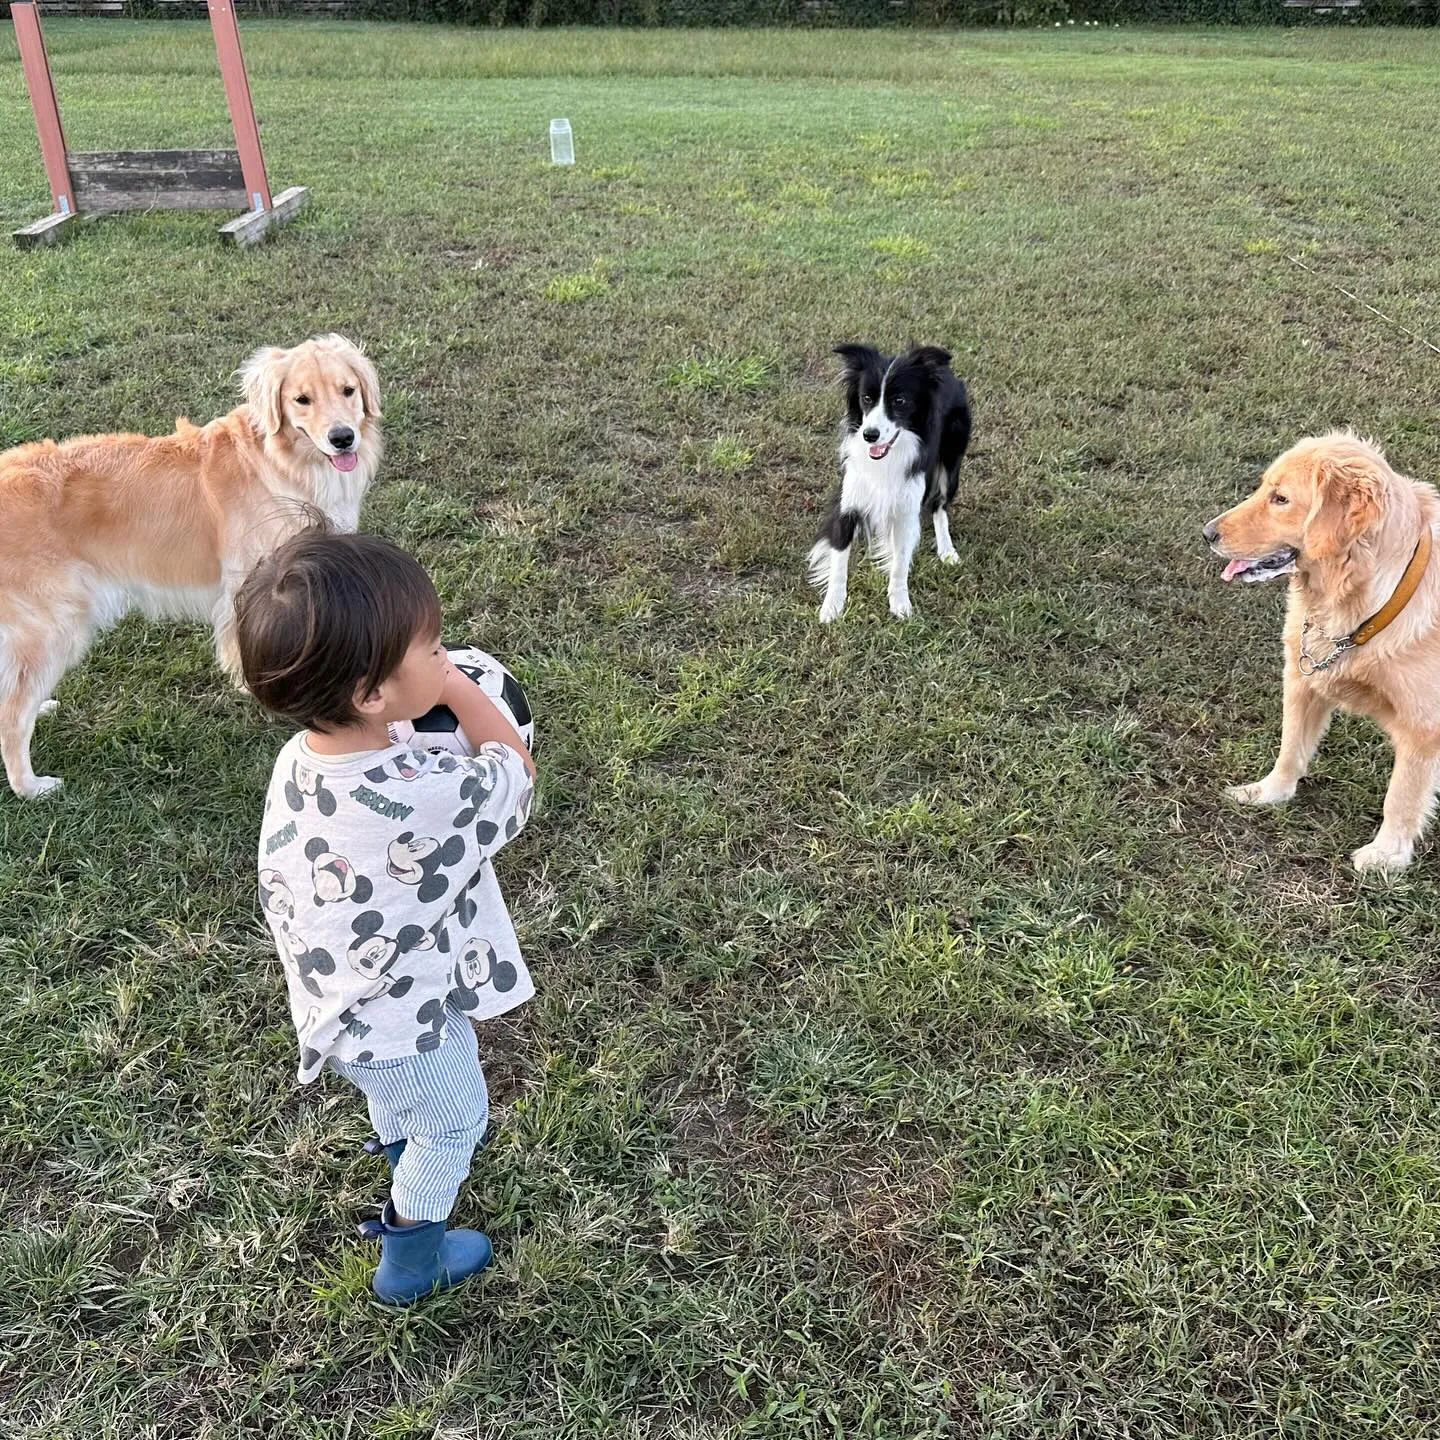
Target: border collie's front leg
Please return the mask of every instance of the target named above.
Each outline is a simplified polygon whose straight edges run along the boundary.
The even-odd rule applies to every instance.
[[[948,506],[955,493],[957,477],[954,473],[947,473],[942,466],[937,472],[928,503],[933,524],[937,555],[942,564],[956,565],[961,562],[952,540],[949,523]]]
[[[895,517],[889,543],[888,588],[889,609],[894,616],[903,619],[911,615],[912,607],[908,592],[908,576],[914,552],[920,538],[920,517],[918,508]]]
[[[820,531],[820,535],[809,556],[809,573],[812,584],[825,587],[826,593],[819,612],[819,619],[822,624],[835,620],[844,611],[847,595],[849,552],[859,520],[858,512],[842,510],[841,496],[837,493]]]

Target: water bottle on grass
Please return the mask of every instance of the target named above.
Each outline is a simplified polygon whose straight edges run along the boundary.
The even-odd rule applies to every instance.
[[[556,118],[550,122],[550,143],[552,164],[569,165],[574,163],[573,137],[570,122],[567,118]]]

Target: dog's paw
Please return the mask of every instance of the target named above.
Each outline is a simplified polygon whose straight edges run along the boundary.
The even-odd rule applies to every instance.
[[[48,699],[42,703],[37,712],[39,716],[48,716],[54,714],[58,708],[58,702],[53,699]]]
[[[31,799],[54,793],[62,788],[63,782],[59,777],[49,776],[35,776],[31,782],[18,792],[22,798]]]
[[[942,564],[952,566],[959,565],[960,559],[958,552],[952,547],[950,548],[937,550],[938,559]]]
[[[1239,803],[1253,806],[1261,806],[1282,804],[1293,798],[1296,789],[1293,785],[1287,786],[1268,776],[1256,782],[1226,787],[1226,796]]]
[[[910,617],[914,611],[908,595],[896,596],[892,595],[889,600],[889,607],[893,616],[898,619],[905,619]]]
[[[1357,872],[1364,873],[1377,870],[1394,872],[1407,867],[1413,856],[1413,844],[1382,839],[1378,836],[1371,843],[1352,852],[1351,860]]]
[[[843,612],[846,603],[842,600],[834,601],[827,599],[822,605],[818,613],[819,623],[824,624],[829,624],[838,618]]]

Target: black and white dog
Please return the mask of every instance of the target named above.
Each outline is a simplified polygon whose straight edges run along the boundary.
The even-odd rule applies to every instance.
[[[844,343],[834,351],[843,358],[848,407],[839,452],[841,483],[810,555],[810,580],[827,591],[818,616],[822,624],[835,620],[845,607],[850,546],[858,528],[877,564],[887,569],[890,612],[901,619],[911,614],[907,577],[924,516],[932,516],[938,554],[944,564],[959,563],[949,532],[948,507],[956,492],[959,468],[971,435],[971,416],[965,384],[951,372],[949,351],[933,346],[919,346],[892,358],[868,346]]]

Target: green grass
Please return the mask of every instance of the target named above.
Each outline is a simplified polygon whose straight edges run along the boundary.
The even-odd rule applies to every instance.
[[[438,577],[452,625],[513,660],[534,694],[544,740],[542,813],[500,870],[541,990],[533,1006],[483,1031],[498,1125],[459,1209],[494,1234],[499,1264],[483,1282],[401,1317],[367,1303],[368,1252],[350,1228],[382,1195],[361,1106],[338,1082],[299,1092],[280,976],[252,900],[257,799],[282,732],[221,684],[197,629],[126,622],[63,685],[36,759],[69,783],[53,804],[0,804],[0,1430],[32,1440],[90,1437],[994,1437],[1425,1437],[1440,1426],[1436,848],[1395,884],[1357,883],[1344,858],[1375,829],[1390,758],[1369,725],[1341,722],[1294,806],[1263,815],[1222,804],[1220,787],[1264,772],[1277,740],[1279,590],[1221,588],[1197,530],[1297,434],[1345,421],[1378,435],[1409,474],[1440,476],[1435,357],[1292,264],[1291,253],[1423,335],[1440,335],[1434,33],[1371,31],[597,34],[246,24],[245,42],[273,180],[311,186],[314,206],[265,249],[222,253],[209,215],[118,218],[0,266],[0,439],[168,424],[229,407],[232,369],[249,349],[335,327],[365,341],[383,376],[390,453],[366,523],[415,549]],[[912,623],[891,622],[876,575],[857,571],[845,620],[822,631],[801,565],[833,473],[836,341],[944,342],[973,384],[977,440],[955,513],[958,570],[917,559]],[[55,77],[74,148],[224,143],[224,106],[203,26],[50,23]],[[0,221],[39,215],[46,195],[9,31],[0,37]],[[551,116],[572,118],[578,165],[546,164]]]
[[[605,294],[611,287],[603,264],[597,261],[590,270],[555,277],[545,286],[545,295],[547,299],[561,303],[574,303]]]
[[[757,390],[763,387],[771,377],[776,367],[764,356],[739,356],[719,355],[682,361],[671,370],[669,380],[672,385],[683,389],[740,392]]]
[[[715,469],[723,473],[734,474],[746,468],[754,460],[754,451],[744,445],[741,437],[730,435],[723,435],[716,438],[711,447],[710,460]]]

